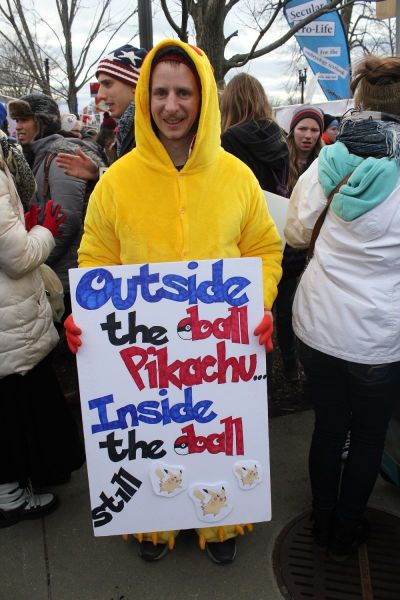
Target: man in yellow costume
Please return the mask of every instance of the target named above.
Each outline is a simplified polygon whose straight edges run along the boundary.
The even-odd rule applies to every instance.
[[[268,351],[272,350],[272,316],[270,311],[277,292],[277,285],[281,276],[281,242],[275,225],[269,214],[263,193],[254,175],[246,165],[220,147],[220,117],[216,85],[211,65],[203,51],[177,40],[163,40],[151,51],[144,61],[136,90],[136,113],[135,118],[136,148],[113,164],[100,180],[90,198],[79,255],[79,267],[167,262],[221,258],[262,257],[265,315],[255,332]],[[199,529],[200,545],[206,547],[211,560],[220,564],[232,562],[236,554],[235,538],[242,529],[240,525]],[[176,532],[165,531],[151,534],[138,534],[140,556],[146,560],[158,560],[172,547]],[[81,331],[69,316],[65,324],[68,342],[73,353],[79,349]]]

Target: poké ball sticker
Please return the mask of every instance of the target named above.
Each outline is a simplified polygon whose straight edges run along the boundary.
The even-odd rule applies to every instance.
[[[181,455],[185,455],[189,454],[189,448],[188,437],[186,434],[177,438],[174,443],[174,450],[176,454]]]
[[[248,460],[244,461],[237,461],[233,466],[233,470],[236,477],[238,481],[239,487],[244,490],[252,489],[258,485],[262,480],[261,466],[259,462],[255,460]]]
[[[187,486],[185,478],[185,469],[180,465],[169,465],[159,462],[151,466],[150,477],[154,492],[160,496],[171,498],[181,493]]]
[[[232,496],[228,482],[221,482],[216,484],[202,483],[197,483],[191,486],[189,494],[194,503],[197,516],[199,520],[209,523],[220,521],[226,517],[233,509]]]

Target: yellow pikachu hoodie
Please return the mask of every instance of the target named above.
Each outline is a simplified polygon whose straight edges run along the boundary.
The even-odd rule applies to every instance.
[[[86,216],[84,233],[79,250],[79,267],[166,262],[223,258],[251,257],[260,256],[263,263],[264,301],[266,307],[270,309],[277,293],[277,285],[281,276],[281,241],[274,223],[269,214],[263,192],[251,170],[234,156],[224,151],[220,145],[220,116],[216,86],[211,65],[202,51],[178,40],[167,39],[158,44],[147,56],[142,67],[135,95],[136,110],[135,125],[136,148],[115,162],[101,178],[91,196]],[[176,168],[152,127],[150,108],[150,85],[151,65],[157,51],[167,46],[180,46],[195,64],[201,83],[201,106],[197,134],[193,148],[182,170]]]

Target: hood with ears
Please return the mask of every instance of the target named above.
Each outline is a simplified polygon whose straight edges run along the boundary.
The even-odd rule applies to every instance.
[[[172,46],[179,46],[189,57],[195,66],[201,83],[201,102],[200,115],[195,143],[189,158],[183,169],[199,168],[213,162],[220,151],[220,114],[218,102],[217,89],[212,67],[205,53],[200,49],[175,39],[165,39],[152,49],[144,60],[136,90],[135,99],[136,110],[135,117],[135,128],[136,146],[141,159],[155,166],[157,162],[161,163],[165,166],[172,165],[171,161],[165,149],[153,129],[151,121],[150,102],[150,87],[152,64],[155,56],[160,49]]]

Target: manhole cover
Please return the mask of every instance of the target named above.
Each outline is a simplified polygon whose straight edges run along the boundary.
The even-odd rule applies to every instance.
[[[342,563],[338,563],[329,558],[325,550],[314,544],[311,532],[310,512],[304,513],[289,523],[281,533],[275,544],[273,556],[274,572],[282,595],[289,600],[400,600],[400,519],[395,516],[376,509],[368,509],[366,515],[371,527],[370,537],[367,544],[360,547],[358,553]]]

